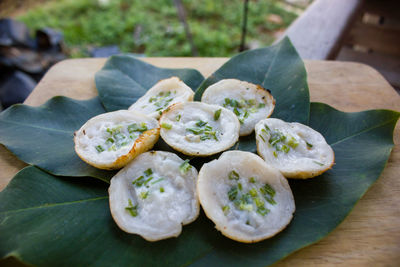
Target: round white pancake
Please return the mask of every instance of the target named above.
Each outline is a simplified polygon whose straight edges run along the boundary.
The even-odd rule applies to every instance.
[[[103,169],[117,169],[123,167],[138,155],[152,148],[159,138],[160,129],[157,120],[142,114],[132,111],[120,110],[112,112],[101,114],[90,119],[74,134],[75,150],[79,157],[90,165]]]
[[[215,224],[216,229],[226,236],[234,240],[247,243],[257,242],[273,236],[286,227],[292,219],[295,208],[294,199],[286,178],[276,169],[269,166],[258,156],[250,152],[236,151],[229,151],[223,153],[218,160],[214,160],[204,165],[200,170],[197,185],[197,189],[201,205],[206,214]]]
[[[193,90],[177,77],[170,77],[172,78],[165,79],[158,82],[133,104],[129,108],[129,110],[134,110],[147,115],[154,118],[158,119],[161,115],[164,110],[168,107],[176,103],[181,103],[191,101],[193,100],[194,93]]]
[[[287,178],[310,178],[321,174],[332,167],[334,163],[334,153],[332,149],[327,143],[322,135],[308,126],[298,123],[288,123],[278,119],[269,118],[261,121],[255,126],[257,147],[258,154],[268,163],[280,170]]]
[[[160,151],[152,151],[141,154],[128,165],[117,173],[111,180],[109,191],[109,203],[113,219],[122,230],[129,233],[137,234],[149,241],[155,241],[172,237],[176,237],[182,232],[182,225],[188,224],[192,222],[198,217],[199,211],[199,204],[196,189],[196,181],[198,174],[196,169],[173,153]]]
[[[161,136],[165,142],[176,150],[187,155],[202,156],[208,156],[220,152],[229,148],[238,141],[240,124],[236,116],[229,110],[219,106],[198,102],[188,102],[174,105],[164,112],[160,119],[161,131]],[[218,119],[214,116],[219,112]]]
[[[224,79],[208,87],[203,94],[201,101],[206,103],[219,105],[228,108],[236,114],[241,124],[240,127],[240,136],[249,135],[254,129],[256,123],[262,119],[269,117],[273,112],[275,105],[275,101],[270,92],[260,86],[248,82],[235,79]]]

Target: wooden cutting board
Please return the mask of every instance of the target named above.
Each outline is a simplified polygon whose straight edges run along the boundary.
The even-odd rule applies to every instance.
[[[394,137],[395,145],[387,165],[379,179],[359,202],[349,216],[328,236],[316,244],[312,245],[293,254],[275,265],[280,266],[400,266],[400,124],[395,129]],[[396,92],[378,72],[366,65],[348,62],[306,61],[311,98],[312,102],[324,102],[340,110],[351,112],[373,109],[392,109],[400,112],[400,97]],[[94,80],[94,75],[105,63],[106,59],[73,59],[60,62],[51,68],[24,103],[35,107],[42,104],[53,96],[62,95],[78,99],[88,99],[97,95]],[[179,68],[189,67],[197,69],[206,77],[226,62],[228,58],[144,58],[143,60],[160,67]],[[0,191],[4,188],[11,178],[27,164],[20,161],[2,146],[0,146]]]

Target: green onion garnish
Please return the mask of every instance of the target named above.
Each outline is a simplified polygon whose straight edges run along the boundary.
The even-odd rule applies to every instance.
[[[270,212],[271,211],[263,206],[262,207],[258,207],[257,212],[258,213],[263,216],[264,216]]]
[[[314,163],[320,165],[320,166],[324,166],[324,164],[320,162],[316,161],[313,161]]]
[[[186,159],[179,167],[179,169],[182,174],[186,174],[192,167],[189,163],[189,159]]]
[[[217,109],[219,110],[215,111],[214,116],[214,120],[217,121],[219,119],[222,109]]]
[[[152,185],[162,181],[166,179],[163,178],[160,178],[156,180],[151,183]]]
[[[299,145],[298,141],[293,137],[291,137],[287,143],[290,147],[295,148]]]
[[[253,205],[251,204],[240,203],[239,205],[239,209],[241,210],[252,211],[253,209]]]
[[[263,136],[260,134],[259,137],[263,140],[264,144],[266,142]]]
[[[230,180],[237,180],[239,179],[239,175],[236,171],[232,170],[229,174],[228,176]]]
[[[181,116],[179,113],[175,118],[176,121],[180,121],[181,117]]]
[[[163,187],[160,187],[160,191],[161,193],[165,192]]]
[[[228,197],[230,201],[232,201],[236,199],[238,192],[238,188],[236,187],[232,187],[228,192]]]
[[[133,206],[131,199],[128,199],[128,207],[125,207],[125,209],[129,212],[132,217],[136,217],[138,215],[137,208],[138,205]]]
[[[168,123],[162,123],[161,126],[162,128],[167,129],[168,129],[168,130],[172,128],[172,125]]]
[[[240,183],[238,183],[238,189],[241,190],[242,190],[242,184]]]
[[[95,147],[96,149],[99,153],[104,151],[104,148],[100,145],[99,145]]]
[[[312,148],[313,146],[313,145],[307,142],[306,143],[307,147]]]
[[[255,183],[256,182],[254,177],[250,177],[249,179],[249,183]]]
[[[226,216],[228,212],[229,212],[230,208],[230,207],[226,205],[227,206],[223,206],[222,209],[223,212]]]
[[[151,176],[149,175],[153,174],[153,172],[151,168],[148,168],[148,169],[144,171],[144,174],[147,176]]]
[[[258,194],[256,189],[254,188],[252,188],[249,192],[252,197],[256,197]]]
[[[148,197],[149,193],[149,191],[144,191],[146,192],[141,192],[140,196],[142,199],[146,199]]]

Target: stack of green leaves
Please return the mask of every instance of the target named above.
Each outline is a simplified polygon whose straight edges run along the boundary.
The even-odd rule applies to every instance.
[[[197,265],[242,266],[267,266],[304,247],[320,240],[340,224],[367,190],[379,177],[387,161],[393,146],[393,131],[400,113],[387,110],[375,110],[353,113],[343,113],[323,103],[310,103],[305,67],[302,61],[287,38],[274,46],[248,51],[235,56],[205,80],[198,71],[189,69],[162,69],[148,64],[128,55],[113,56],[95,76],[99,97],[86,101],[79,101],[63,97],[56,97],[39,107],[16,105],[0,113],[0,142],[20,159],[32,165],[20,171],[0,194],[0,258],[15,257],[25,263],[41,266],[53,265],[136,266],[160,265],[165,266]],[[289,181],[297,204],[294,219],[286,229],[273,238],[254,244],[242,244],[225,238],[213,228],[213,224],[203,214],[193,223],[184,227],[182,234],[177,238],[150,243],[135,235],[128,234],[120,230],[113,221],[108,206],[108,182],[114,173],[93,168],[79,159],[74,152],[73,132],[90,118],[101,113],[126,108],[159,80],[171,76],[178,76],[196,92],[194,99],[198,100],[208,86],[222,79],[235,78],[258,84],[270,89],[277,103],[273,116],[290,122],[297,121],[308,125],[322,134],[335,151],[336,163],[334,167],[319,177],[303,181]],[[256,147],[254,135],[241,138],[234,149],[256,152]],[[159,148],[166,147],[160,143]]]

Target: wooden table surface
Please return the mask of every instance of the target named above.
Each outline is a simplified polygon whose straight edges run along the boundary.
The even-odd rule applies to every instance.
[[[329,235],[318,243],[303,249],[293,254],[275,265],[280,266],[400,266],[400,128],[399,122],[394,133],[395,146],[386,167],[379,179],[359,202],[349,216]],[[340,110],[350,112],[382,108],[400,111],[400,97],[396,92],[380,74],[369,66],[348,62],[306,61],[310,91],[311,101],[326,103]],[[63,61],[52,67],[24,103],[37,107],[53,96],[62,95],[78,99],[86,99],[94,97],[97,93],[94,82],[94,75],[103,65],[106,59],[74,59]],[[225,62],[227,58],[145,58],[142,60],[158,66],[176,68],[189,67],[197,69],[206,77],[212,73]],[[4,188],[11,178],[27,164],[20,161],[2,146],[0,146],[0,191]]]

